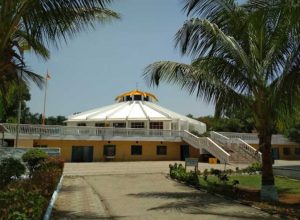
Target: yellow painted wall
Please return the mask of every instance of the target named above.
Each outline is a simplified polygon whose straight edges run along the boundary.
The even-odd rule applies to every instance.
[[[180,160],[180,145],[184,143],[176,142],[167,142],[143,141],[139,141],[137,144],[136,141],[110,141],[110,143],[107,141],[90,141],[82,140],[84,141],[60,140],[35,140],[34,143],[36,145],[47,145],[47,147],[61,147],[61,156],[67,161],[71,161],[72,150],[72,146],[93,146],[93,161],[104,161],[103,152],[104,145],[116,145],[116,153],[114,161],[139,161],[152,160],[150,161],[159,160]],[[131,145],[142,145],[142,155],[131,155]],[[157,145],[162,145],[167,146],[167,155],[156,155]],[[199,150],[198,150],[190,146],[190,156],[198,158],[199,156]]]
[[[300,145],[280,145],[272,144],[272,148],[278,148],[279,152],[279,159],[282,160],[300,160],[300,155],[296,155],[295,152],[295,148],[300,148]],[[285,155],[283,151],[284,148],[290,148],[290,155]],[[251,146],[252,146],[256,149],[258,149],[258,144],[251,144]]]
[[[21,147],[33,147],[33,140],[27,139],[19,139],[18,142],[18,146]],[[14,147],[16,147],[16,141],[14,141]]]
[[[199,158],[200,154],[200,153],[199,149],[195,148],[191,146],[189,146],[189,151],[190,157],[195,158]]]

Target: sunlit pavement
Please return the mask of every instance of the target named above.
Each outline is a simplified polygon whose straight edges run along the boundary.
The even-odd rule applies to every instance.
[[[66,176],[78,176],[76,175],[82,176],[91,175],[114,174],[124,174],[155,173],[169,173],[169,164],[180,163],[184,165],[184,162],[180,161],[142,161],[140,162],[113,162],[79,163],[65,163],[64,174]],[[240,168],[244,168],[248,165],[243,164],[227,165],[222,164],[218,164],[198,163],[199,169],[200,171],[204,171],[206,169],[210,170],[211,168],[223,170],[225,169],[223,168],[236,170],[234,169],[238,166]]]
[[[206,220],[215,219],[272,219],[269,215],[257,209],[239,204],[233,201],[229,200],[200,191],[169,179],[167,175],[169,162],[122,162],[118,163],[102,163],[66,164],[65,175],[63,185],[58,198],[55,204],[55,210],[51,219],[202,219]],[[205,165],[199,164],[200,169],[210,168]],[[224,165],[212,165],[216,168],[224,168]]]

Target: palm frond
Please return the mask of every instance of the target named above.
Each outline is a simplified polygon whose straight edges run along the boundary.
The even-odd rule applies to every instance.
[[[195,93],[198,98],[201,98],[208,102],[215,103],[222,103],[228,105],[240,106],[244,105],[244,95],[240,94],[228,85],[223,83],[221,79],[209,73],[211,72],[202,69],[196,68],[191,65],[184,64],[168,61],[162,62],[157,62],[150,65],[145,68],[144,76],[149,85],[158,86],[160,82],[165,82],[175,84],[186,90],[191,94]]]

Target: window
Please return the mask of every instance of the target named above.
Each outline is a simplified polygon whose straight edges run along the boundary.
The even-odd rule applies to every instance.
[[[144,122],[132,122],[131,124],[131,128],[144,128]]]
[[[167,155],[167,146],[157,146],[157,155]]]
[[[105,123],[101,122],[99,123],[95,123],[95,127],[105,127]]]
[[[131,148],[131,155],[142,155],[142,146],[140,145],[132,145]]]
[[[131,101],[132,99],[132,97],[130,96],[126,96],[126,101]]]
[[[47,148],[47,145],[35,145],[32,147],[41,148]]]
[[[142,100],[142,96],[140,95],[134,95],[134,100],[138,101]]]
[[[295,153],[296,155],[300,155],[300,147],[296,147],[295,149]]]
[[[284,155],[290,155],[290,148],[283,148],[283,151]]]
[[[147,97],[144,97],[144,101],[149,101],[149,96],[145,96]]]
[[[163,129],[163,122],[150,122],[150,129]]]
[[[114,157],[116,154],[116,146],[114,145],[104,145],[103,154],[105,157]]]
[[[113,123],[113,127],[118,128],[125,128],[126,127],[126,123],[120,122],[116,123]]]
[[[86,126],[86,123],[77,123],[77,126]]]

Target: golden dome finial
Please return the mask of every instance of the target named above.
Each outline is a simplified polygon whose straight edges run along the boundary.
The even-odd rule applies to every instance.
[[[140,95],[145,98],[146,97],[150,98],[155,101],[158,101],[157,97],[154,95],[150,93],[141,91],[137,89],[130,91],[122,94],[116,97],[115,99],[116,101],[121,102],[127,99],[125,98],[128,96],[130,96],[131,97],[135,95]]]

